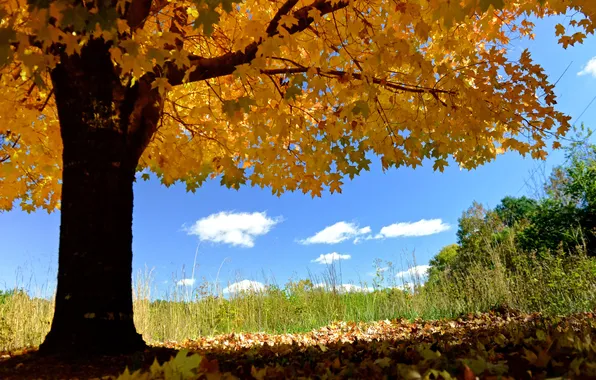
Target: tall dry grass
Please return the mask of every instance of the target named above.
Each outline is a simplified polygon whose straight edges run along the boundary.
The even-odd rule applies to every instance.
[[[596,309],[596,259],[583,256],[546,257],[539,260],[526,260],[513,271],[507,270],[503,264],[503,257],[513,249],[505,244],[493,247],[483,262],[472,263],[465,270],[444,272],[431,283],[422,284],[423,279],[418,274],[406,279],[411,285],[406,288],[396,276],[395,266],[389,262],[375,261],[376,273],[371,284],[361,283],[359,291],[348,291],[342,287],[341,267],[332,265],[321,275],[310,274],[307,280],[292,280],[282,286],[270,282],[263,290],[254,289],[231,294],[223,294],[220,284],[203,281],[193,288],[173,287],[163,301],[155,298],[156,286],[152,270],[146,268],[134,274],[133,285],[135,320],[137,328],[148,342],[178,341],[231,332],[262,332],[277,333],[306,331],[326,325],[336,320],[353,321],[368,321],[399,318],[439,319],[458,316],[463,313],[480,312],[503,304],[527,312],[538,311],[550,314],[561,314]],[[27,292],[17,292],[12,296],[0,298],[0,352],[40,344],[49,329],[53,311],[53,297],[33,297]]]

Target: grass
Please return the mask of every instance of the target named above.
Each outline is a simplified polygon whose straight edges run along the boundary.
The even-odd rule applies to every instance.
[[[412,286],[404,290],[396,277],[393,264],[375,260],[377,271],[372,284],[359,284],[364,288],[371,286],[371,291],[341,291],[341,273],[336,266],[329,266],[321,276],[310,275],[309,280],[292,280],[282,287],[270,283],[263,291],[244,291],[224,298],[220,287],[205,281],[189,293],[186,289],[173,291],[163,300],[155,300],[151,293],[155,288],[152,271],[146,269],[135,274],[133,283],[135,318],[137,328],[148,342],[178,341],[234,332],[292,333],[309,331],[336,321],[375,321],[399,318],[432,320],[456,317],[463,314],[486,311],[502,304],[524,312],[541,312],[550,316],[596,310],[596,258],[577,256],[548,257],[540,260],[527,260],[514,271],[505,269],[501,258],[508,247],[498,246],[493,248],[485,263],[473,263],[464,271],[445,272],[432,283],[423,285],[419,277],[408,279]],[[53,300],[16,290],[12,296],[0,297],[0,351],[10,351],[40,344],[48,331],[53,313]],[[314,287],[319,283],[326,283],[324,288]]]

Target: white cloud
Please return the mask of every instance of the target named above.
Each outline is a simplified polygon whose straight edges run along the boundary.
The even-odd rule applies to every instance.
[[[371,233],[371,228],[367,226],[359,229],[358,224],[341,221],[325,228],[309,238],[298,241],[302,244],[336,244],[352,238],[356,238],[355,243],[360,240],[357,237]]]
[[[356,285],[350,284],[342,284],[340,287],[340,291],[347,292],[371,292],[375,290],[371,287],[364,287]]]
[[[265,285],[260,282],[248,280],[244,280],[234,283],[223,289],[223,293],[235,293],[245,291],[252,291],[257,292],[265,290]]]
[[[374,239],[374,236],[370,234],[372,232],[369,226],[362,229],[364,230],[365,229],[368,231],[364,232],[368,235],[364,236],[359,236],[355,238],[353,242],[354,244],[358,244],[362,242],[363,241]]]
[[[377,269],[381,273],[385,272],[390,268],[388,267],[382,267]],[[377,275],[377,270],[376,268],[375,271],[369,272],[366,274],[373,277]]]
[[[386,238],[424,236],[435,234],[448,230],[451,227],[447,224],[443,223],[441,219],[435,219],[429,220],[423,219],[416,222],[396,223],[386,226],[381,229],[380,233],[375,236],[376,239]]]
[[[332,252],[334,253],[325,254],[321,254],[317,259],[311,260],[311,262],[315,262],[321,264],[331,264],[335,261],[342,260],[347,260],[351,258],[351,255],[343,255],[336,252]]]
[[[396,274],[396,277],[401,278],[412,278],[423,277],[427,275],[427,271],[430,269],[430,265],[420,265],[418,266],[412,267],[405,271],[401,271]]]
[[[179,286],[193,286],[195,282],[195,279],[185,278],[187,279],[182,279],[176,282],[178,283],[175,283]]]
[[[589,75],[596,77],[596,56],[592,57],[582,69],[581,71],[577,73],[578,76]]]
[[[255,238],[258,236],[267,234],[273,226],[280,222],[282,218],[271,218],[267,216],[265,212],[242,213],[226,212],[219,212],[198,220],[186,231],[190,235],[197,235],[201,241],[210,241],[216,243],[221,243],[230,244],[234,246],[253,247]]]
[[[367,226],[358,230],[359,234],[367,234],[371,233],[372,230],[371,230],[370,226]]]
[[[375,290],[371,287],[364,287],[351,284],[341,284],[334,286],[336,290],[341,293],[346,292],[371,292]],[[325,283],[319,283],[314,285],[313,284],[313,288],[321,288],[331,292],[334,287]]]
[[[404,291],[414,291],[415,286],[414,285],[414,284],[410,282],[406,282],[402,285],[398,285],[393,288],[398,289]]]

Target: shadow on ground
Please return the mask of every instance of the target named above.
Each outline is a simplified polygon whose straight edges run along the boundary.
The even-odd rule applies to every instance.
[[[127,366],[132,372],[139,369],[147,371],[157,357],[158,363],[164,363],[177,355],[179,351],[200,354],[202,358],[192,377],[197,379],[238,378],[243,379],[330,378],[353,379],[451,379],[543,379],[556,377],[586,379],[596,379],[596,323],[593,313],[583,313],[562,317],[545,317],[539,314],[525,314],[509,310],[497,310],[487,313],[473,314],[453,320],[431,321],[414,321],[400,320],[359,323],[338,322],[309,333],[273,335],[258,333],[232,334],[149,348],[134,355],[84,358],[40,356],[35,349],[27,352],[0,355],[0,379],[60,379],[107,378],[121,374]]]

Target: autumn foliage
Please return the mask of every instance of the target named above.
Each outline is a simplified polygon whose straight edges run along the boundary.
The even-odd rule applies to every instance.
[[[555,93],[541,66],[533,62],[528,50],[518,55],[507,50],[509,41],[518,36],[532,38],[533,18],[565,13],[574,14],[567,25],[557,25],[556,32],[563,47],[575,44],[594,32],[596,5],[592,0],[550,1],[468,0],[457,1],[423,0],[394,1],[378,0],[301,0],[275,1],[249,0],[237,3],[230,0],[163,1],[130,0],[81,2],[77,1],[3,0],[0,4],[0,209],[10,210],[17,200],[25,211],[41,207],[51,211],[60,205],[62,166],[60,125],[49,72],[68,55],[80,54],[92,39],[102,38],[109,46],[109,54],[120,83],[114,83],[113,118],[125,117],[119,107],[127,88],[144,82],[146,91],[158,90],[159,120],[136,169],[154,171],[166,186],[180,180],[192,191],[209,177],[221,176],[222,183],[233,188],[245,183],[270,187],[275,195],[287,190],[301,190],[317,196],[326,188],[339,192],[345,175],[352,177],[369,167],[368,151],[379,155],[384,168],[406,165],[414,167],[429,158],[440,171],[451,157],[464,168],[474,168],[509,150],[539,158],[546,156],[548,138],[563,136],[569,127],[569,118],[555,109]],[[143,118],[141,112],[129,112],[131,127],[121,131],[124,135],[137,133],[133,118]]]

